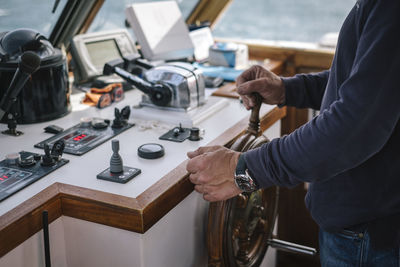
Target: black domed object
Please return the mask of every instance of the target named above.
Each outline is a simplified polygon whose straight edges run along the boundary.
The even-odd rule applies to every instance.
[[[71,90],[68,78],[68,69],[65,55],[58,48],[54,48],[50,42],[40,33],[32,29],[22,28],[0,33],[0,98],[4,95],[18,67],[26,73],[30,73],[37,62],[33,54],[40,57],[41,61],[36,72],[34,72],[17,97],[17,100],[14,105],[18,116],[16,117],[18,124],[42,122],[59,118],[67,114],[71,111],[70,98]],[[1,122],[6,123],[6,115]]]
[[[6,32],[2,39],[1,47],[4,52],[10,56],[13,56],[17,54],[21,53],[25,51],[37,51],[42,45],[41,40],[45,40],[46,38],[38,32],[34,30],[25,28],[20,28],[22,29],[17,29],[12,31]]]
[[[162,145],[155,143],[149,143],[141,145],[138,149],[138,156],[147,159],[156,159],[162,157],[164,154],[165,153],[164,148]]]

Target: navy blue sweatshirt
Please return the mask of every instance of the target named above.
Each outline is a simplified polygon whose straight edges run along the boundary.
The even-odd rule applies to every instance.
[[[304,182],[311,182],[306,198],[306,204],[316,222],[325,230],[337,230],[400,213],[400,30],[400,0],[359,0],[355,5],[346,19],[341,29],[334,59],[330,70],[315,74],[302,74],[289,78],[283,78],[286,90],[286,105],[291,106],[318,109],[321,113],[309,122],[285,137],[275,139],[259,148],[245,153],[245,158],[250,173],[263,188],[273,185],[292,187]]]

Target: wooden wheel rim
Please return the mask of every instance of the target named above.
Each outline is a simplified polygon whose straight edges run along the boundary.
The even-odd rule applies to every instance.
[[[243,193],[229,200],[211,203],[209,208],[208,219],[207,243],[208,249],[208,262],[209,266],[217,267],[229,267],[260,266],[268,247],[267,240],[271,238],[275,223],[277,212],[279,191],[279,187],[272,187],[265,190],[261,189],[255,192],[249,193]],[[268,138],[262,135],[259,130],[259,112],[261,104],[261,99],[252,111],[249,122],[249,127],[246,133],[237,140],[230,148],[237,151],[246,151],[250,149],[256,148],[268,142]]]

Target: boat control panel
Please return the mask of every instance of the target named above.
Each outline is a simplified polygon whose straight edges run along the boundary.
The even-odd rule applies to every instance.
[[[0,162],[0,201],[1,201],[13,194],[22,189],[69,162],[69,160],[56,156],[53,149],[53,154],[47,147],[44,155],[41,154],[24,151],[8,154],[6,158]]]
[[[82,155],[87,152],[103,143],[119,134],[124,131],[134,126],[134,124],[127,123],[119,128],[114,128],[108,124],[110,121],[98,118],[91,119],[91,122],[80,123],[68,129],[39,143],[35,144],[35,147],[39,148],[43,148],[45,144],[49,144],[51,147],[56,141],[61,139],[65,141],[65,148],[64,153],[75,155]]]

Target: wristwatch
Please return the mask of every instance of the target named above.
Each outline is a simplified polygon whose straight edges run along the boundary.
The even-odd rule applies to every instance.
[[[246,192],[251,192],[256,191],[259,187],[256,182],[249,174],[244,157],[244,156],[243,152],[239,157],[234,176],[235,183],[236,185],[241,191]]]

